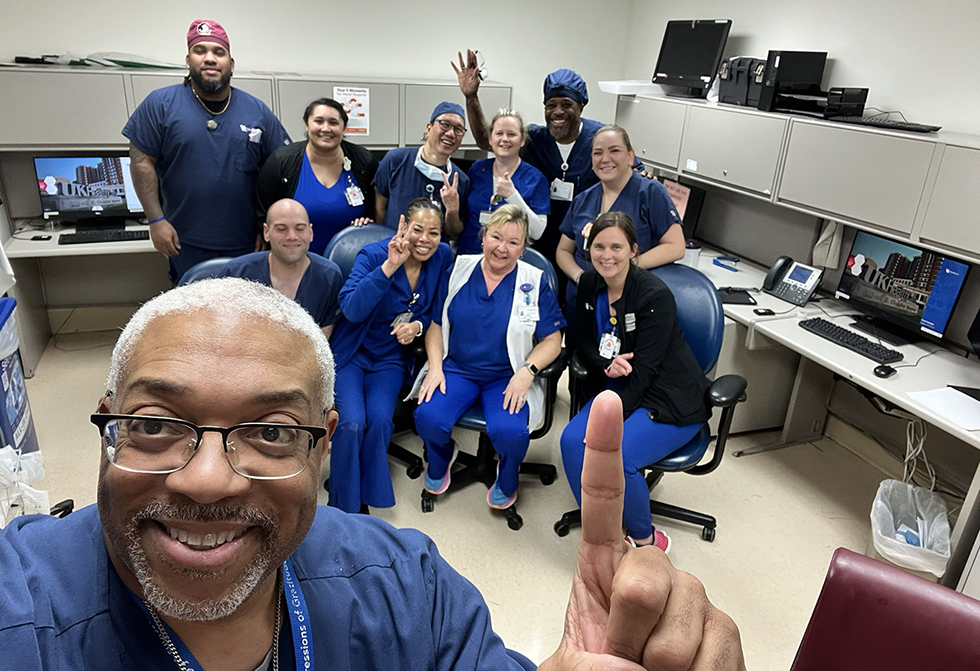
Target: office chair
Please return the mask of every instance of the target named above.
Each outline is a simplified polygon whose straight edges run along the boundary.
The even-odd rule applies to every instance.
[[[908,573],[896,567],[839,547],[834,554],[826,578],[790,671],[867,671],[871,669],[888,669],[892,671],[920,671],[924,669],[980,669],[980,602],[960,593]]]
[[[365,245],[382,240],[393,235],[394,231],[389,227],[379,224],[367,224],[360,227],[348,227],[337,233],[330,241],[324,251],[324,256],[338,265],[345,282],[353,268],[357,254]],[[407,475],[412,479],[417,479],[423,474],[424,463],[421,458],[391,440],[388,449],[388,455],[406,465]],[[394,433],[407,430],[414,430],[413,409],[415,404],[398,401],[393,419],[395,426]],[[424,356],[424,345],[421,341],[417,343],[417,356]],[[324,483],[325,490],[329,488],[327,479]]]
[[[698,270],[679,264],[671,264],[652,269],[652,273],[664,281],[674,296],[681,329],[689,346],[706,374],[715,366],[721,349],[724,327],[724,316],[721,302],[715,285]],[[698,434],[683,447],[656,463],[643,468],[648,486],[652,490],[666,472],[685,472],[695,475],[705,475],[715,470],[721,463],[732,420],[735,404],[745,400],[746,379],[736,375],[725,375],[714,380],[706,393],[706,404],[712,408],[721,408],[722,412],[713,457],[706,463],[699,466],[712,439],[709,427],[706,421]],[[710,515],[651,500],[650,509],[652,514],[692,523],[702,526],[701,538],[711,543],[715,537],[716,519]],[[574,355],[570,365],[571,399],[570,418],[580,410],[586,400],[581,398],[582,381],[587,377],[587,369]],[[581,510],[566,512],[554,526],[555,532],[562,537],[567,535],[571,527],[581,523]]]
[[[227,257],[220,257],[203,261],[196,264],[187,270],[182,276],[178,282],[178,286],[183,286],[201,280],[217,277],[231,259]]]
[[[486,431],[486,425],[481,404],[477,402],[465,412],[455,425],[479,432],[478,450],[476,456],[458,450],[455,463],[464,467],[453,471],[449,491],[454,491],[478,481],[490,488],[496,477],[496,455]],[[531,440],[547,435],[553,423],[558,381],[567,363],[567,355],[562,351],[554,361],[538,373],[538,377],[546,381],[544,416],[542,424],[530,433]],[[524,251],[523,260],[542,270],[553,292],[557,295],[557,276],[550,262],[536,250],[529,248]],[[551,485],[557,477],[557,470],[554,465],[529,462],[524,461],[520,466],[520,473],[537,476],[544,485]],[[502,511],[511,530],[519,530],[523,525],[523,518],[518,514],[516,503]],[[435,497],[423,488],[421,495],[421,508],[423,513],[433,512]]]

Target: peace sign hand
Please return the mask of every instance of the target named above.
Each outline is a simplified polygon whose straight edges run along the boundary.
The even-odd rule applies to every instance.
[[[582,479],[582,534],[562,640],[556,653],[539,665],[540,671],[576,670],[603,671],[659,671],[663,669],[697,671],[745,671],[738,630],[731,619],[708,602],[703,586],[694,576],[675,570],[664,553],[654,547],[627,549],[621,530],[625,487],[621,446],[623,421],[621,400],[614,392],[605,391],[594,399],[588,421]]]
[[[459,208],[459,198],[458,189],[459,173],[454,171],[451,182],[446,174],[442,175],[444,185],[440,191],[440,196],[447,214],[451,212],[458,212]]]
[[[410,255],[409,243],[407,238],[408,226],[403,215],[401,215],[397,234],[390,239],[388,245],[388,257],[381,267],[386,276],[391,277],[397,269],[403,265]]]

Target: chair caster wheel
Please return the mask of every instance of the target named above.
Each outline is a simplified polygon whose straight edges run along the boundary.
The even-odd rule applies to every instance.
[[[434,508],[434,503],[432,499],[423,497],[421,501],[421,509],[423,513],[429,513],[433,512]]]
[[[560,537],[566,537],[570,531],[570,526],[561,521],[559,521],[554,524],[554,530],[556,534]]]
[[[546,474],[542,474],[540,477],[540,480],[543,485],[548,486],[554,483],[555,479],[555,475],[550,473]]]
[[[702,539],[708,542],[713,542],[715,538],[715,534],[716,532],[715,528],[709,527],[703,527],[701,534]]]
[[[416,466],[411,466],[407,468],[407,474],[410,479],[417,479],[421,476],[423,472],[423,468],[420,464]]]
[[[521,529],[523,525],[523,519],[519,514],[515,513],[512,515],[507,517],[507,521],[508,527],[512,530],[517,531]]]
[[[330,479],[326,478],[323,483],[323,486],[324,490],[329,492],[329,485]]]

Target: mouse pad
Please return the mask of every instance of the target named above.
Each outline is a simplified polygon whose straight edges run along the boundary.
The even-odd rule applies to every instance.
[[[738,289],[719,289],[718,292],[721,298],[723,304],[757,305],[756,301],[747,291]]]

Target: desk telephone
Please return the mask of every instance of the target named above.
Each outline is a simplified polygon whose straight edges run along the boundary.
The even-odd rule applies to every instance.
[[[808,301],[818,286],[822,271],[798,262],[787,256],[781,256],[774,262],[763,283],[762,290],[792,304],[802,306]]]

